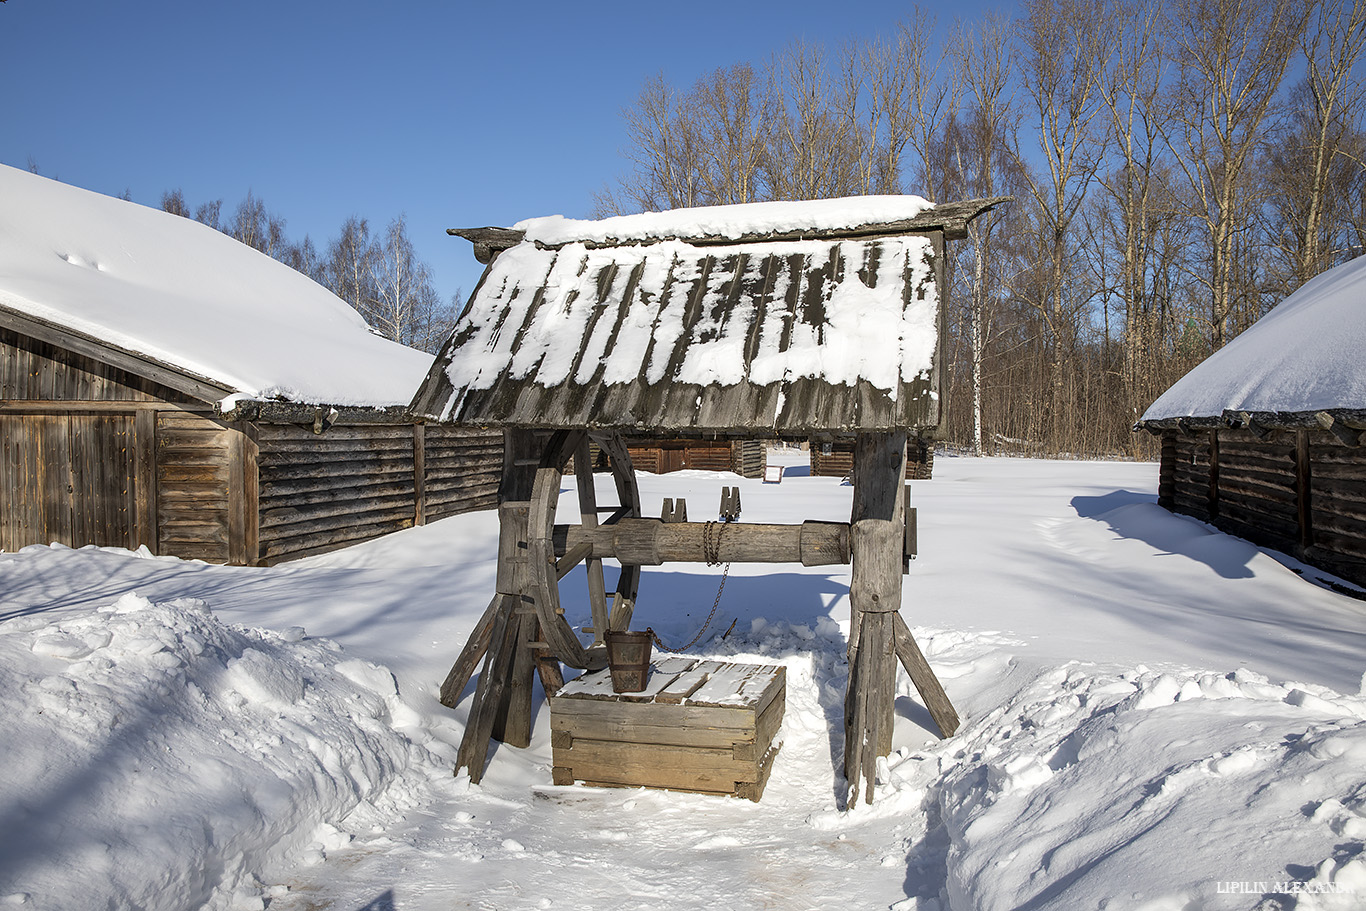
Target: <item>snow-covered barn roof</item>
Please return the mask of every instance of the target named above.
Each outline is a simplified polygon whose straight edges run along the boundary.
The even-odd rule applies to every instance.
[[[1278,420],[1273,415],[1310,415],[1320,412],[1356,412],[1366,408],[1366,258],[1360,257],[1314,277],[1221,350],[1215,352],[1159,397],[1144,414],[1139,425],[1155,428],[1183,420],[1217,419],[1246,424],[1255,415],[1267,427]]]
[[[386,406],[406,404],[432,362],[430,356],[374,335],[354,310],[309,278],[235,240],[194,221],[66,185],[10,167],[0,166],[0,324],[35,334],[61,333],[124,356],[124,363],[146,366],[158,378],[183,375],[182,389],[204,398],[231,395],[333,405]]]
[[[942,237],[962,235],[967,222],[999,199],[935,207],[917,197],[901,196],[713,207],[582,222],[554,217],[523,222],[514,227],[452,230],[475,242],[477,256],[490,263],[456,329],[413,402],[414,412],[434,419],[481,426],[596,427],[634,431],[751,435],[929,428],[938,424],[938,360]]]

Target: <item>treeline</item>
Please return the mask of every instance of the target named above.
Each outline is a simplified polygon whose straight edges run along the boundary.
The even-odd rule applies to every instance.
[[[626,114],[634,168],[597,200],[600,214],[755,201],[909,192],[937,201],[996,196],[1014,198],[974,224],[969,240],[952,245],[944,436],[971,451],[1085,456],[1152,455],[1151,441],[1128,430],[1156,395],[1310,277],[1361,253],[1366,240],[1366,142],[1360,69],[1366,41],[1366,0],[1025,0],[1016,19],[991,16],[958,25],[941,41],[930,14],[918,8],[890,35],[839,50],[798,43],[773,60],[718,69],[687,89],[650,79]]]
[[[444,303],[435,289],[429,267],[416,255],[408,235],[404,216],[392,220],[382,231],[372,232],[366,219],[352,216],[344,222],[338,235],[320,252],[308,235],[296,242],[286,236],[286,220],[267,209],[263,201],[251,192],[232,212],[224,212],[222,199],[201,204],[191,209],[179,188],[163,194],[160,205],[164,211],[199,221],[307,275],[330,290],[355,309],[379,335],[435,354],[449,334],[462,304],[460,292]]]

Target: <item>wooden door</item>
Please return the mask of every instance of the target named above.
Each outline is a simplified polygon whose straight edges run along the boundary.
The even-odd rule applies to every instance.
[[[134,414],[116,413],[0,414],[0,489],[4,490],[5,508],[0,520],[0,549],[11,551],[30,544],[59,543],[74,547],[88,545],[136,547]]]

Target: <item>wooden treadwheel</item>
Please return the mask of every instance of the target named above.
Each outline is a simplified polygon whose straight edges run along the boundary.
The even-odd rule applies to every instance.
[[[591,527],[600,524],[590,453],[590,441],[596,443],[609,462],[620,502],[601,524],[613,524],[622,518],[640,516],[640,497],[629,453],[619,434],[578,431],[558,431],[550,438],[535,475],[528,518],[527,541],[530,580],[528,585],[545,642],[556,658],[572,668],[595,670],[606,666],[604,639],[607,630],[624,630],[629,626],[640,582],[640,566],[623,564],[609,606],[601,557],[593,557],[590,546],[577,548],[555,561],[555,516],[565,465],[573,457],[581,524]],[[559,580],[580,562],[586,563],[593,636],[592,644],[585,647],[564,616],[558,591]]]

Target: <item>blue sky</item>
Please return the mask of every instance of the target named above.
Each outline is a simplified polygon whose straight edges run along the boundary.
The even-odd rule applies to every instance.
[[[25,168],[31,159],[45,176],[156,207],[164,191],[181,188],[191,207],[220,197],[229,211],[251,190],[286,221],[291,239],[309,234],[321,249],[350,214],[366,216],[377,229],[401,213],[443,296],[471,291],[481,271],[466,242],[445,236],[447,226],[505,225],[536,215],[590,216],[593,194],[625,171],[622,108],[632,103],[645,79],[661,70],[672,84],[689,87],[703,73],[742,61],[762,62],[797,39],[834,46],[891,31],[912,4],[887,0],[833,4],[825,0],[691,0],[687,3],[611,2],[568,3],[374,2],[288,0],[205,3],[198,0],[9,0],[0,6],[0,163]],[[981,4],[969,1],[939,12],[941,28],[954,16],[975,17]]]

